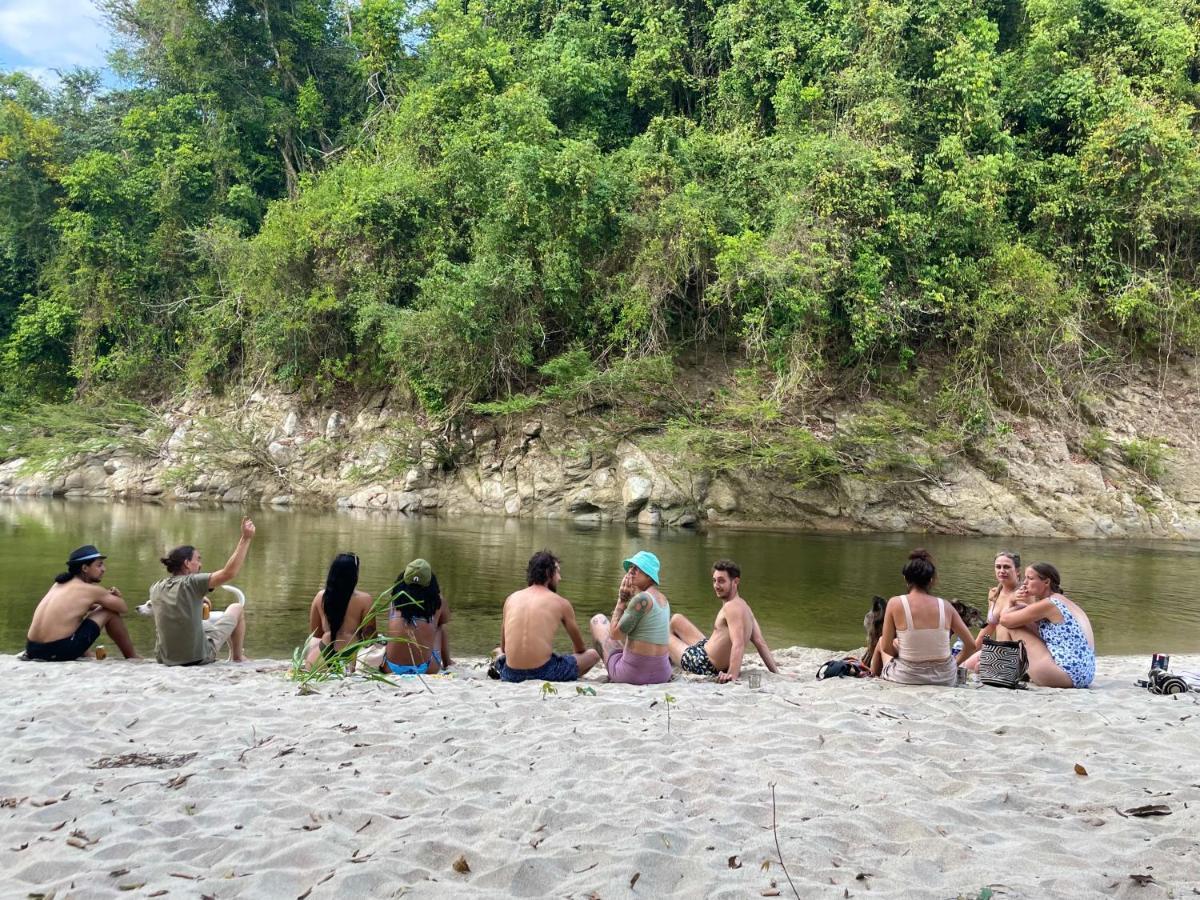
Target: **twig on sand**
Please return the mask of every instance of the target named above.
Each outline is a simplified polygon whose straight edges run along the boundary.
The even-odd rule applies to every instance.
[[[770,783],[772,802],[772,829],[773,833],[780,865],[790,885],[797,900],[799,900],[800,896],[792,880],[784,862],[777,832],[776,809],[775,782]]]
[[[96,769],[102,769],[128,767],[178,768],[189,762],[197,756],[196,752],[175,755],[133,752],[113,757],[105,757],[92,764],[89,768]]]

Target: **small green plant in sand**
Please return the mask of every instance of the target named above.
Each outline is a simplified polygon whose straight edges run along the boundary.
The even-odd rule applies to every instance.
[[[557,689],[551,682],[543,682],[540,691],[541,691],[542,699],[544,700],[550,695],[558,693]]]
[[[667,692],[664,696],[664,700],[667,716],[667,733],[669,734],[671,730],[671,706],[676,703],[676,698]]]
[[[576,691],[577,695],[592,696],[598,695],[594,687],[588,686],[584,686],[576,685]]]

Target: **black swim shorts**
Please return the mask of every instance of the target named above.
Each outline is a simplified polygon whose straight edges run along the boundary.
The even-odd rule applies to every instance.
[[[36,642],[27,640],[26,653],[29,659],[48,661],[68,661],[77,659],[85,654],[100,634],[101,628],[92,618],[85,618],[71,636],[51,642]]]

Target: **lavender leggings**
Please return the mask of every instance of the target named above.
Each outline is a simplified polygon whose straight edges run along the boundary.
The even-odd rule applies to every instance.
[[[670,682],[672,675],[672,667],[669,655],[655,656],[647,656],[628,651],[623,648],[617,648],[610,653],[606,664],[611,682],[643,685]]]

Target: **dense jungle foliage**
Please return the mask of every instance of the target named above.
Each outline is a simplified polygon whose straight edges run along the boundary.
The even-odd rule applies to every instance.
[[[105,88],[96,73],[72,72],[51,90],[16,72],[0,76],[0,367],[4,393],[52,400],[92,392],[150,396],[187,386],[270,380],[319,393],[399,384],[427,411],[446,415],[472,402],[498,412],[601,378],[670,379],[670,361],[704,348],[745,360],[758,396],[783,401],[847,372],[868,381],[938,363],[940,397],[963,424],[984,428],[991,408],[1070,395],[1073,384],[1143,355],[1163,356],[1200,343],[1200,245],[1200,0],[440,0],[430,6],[393,0],[101,0],[123,42],[111,61],[121,86]]]

